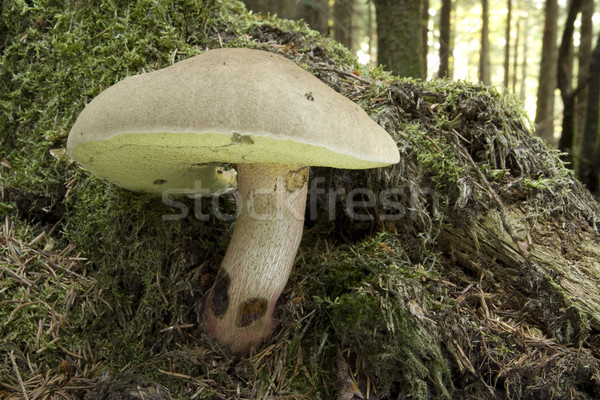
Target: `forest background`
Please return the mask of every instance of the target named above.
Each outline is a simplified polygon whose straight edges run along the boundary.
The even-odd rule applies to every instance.
[[[361,63],[376,63],[402,77],[428,78],[439,77],[457,80],[480,81],[511,93],[519,99],[536,125],[536,134],[564,152],[563,159],[570,163],[579,178],[595,195],[599,196],[600,146],[598,123],[600,90],[600,10],[593,0],[337,0],[245,0],[246,7],[256,12],[275,14],[283,18],[302,19],[323,35],[329,35],[356,53]]]

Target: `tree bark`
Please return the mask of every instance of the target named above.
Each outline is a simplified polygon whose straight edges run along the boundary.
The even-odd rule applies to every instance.
[[[557,143],[554,137],[554,91],[556,87],[557,55],[557,50],[556,46],[557,38],[558,4],[558,0],[546,0],[545,11],[545,18],[543,35],[542,48],[537,96],[535,122],[537,126],[536,132],[538,136],[553,144]]]
[[[336,0],[334,4],[334,38],[348,48],[351,49],[353,45],[353,24],[354,0]]]
[[[419,78],[424,78],[424,67],[422,57],[423,50],[421,24],[422,1],[410,0],[374,0],[376,15],[378,42],[378,64],[384,66],[390,71],[399,76]]]
[[[490,50],[489,39],[489,5],[488,0],[482,0],[482,18],[481,41],[481,47],[479,67],[480,81],[485,84],[491,84],[489,54]]]
[[[438,77],[451,79],[452,77],[450,66],[450,60],[452,56],[452,52],[450,44],[451,36],[451,18],[452,0],[442,0],[442,5],[440,13],[440,44],[439,55],[440,63],[438,73]]]

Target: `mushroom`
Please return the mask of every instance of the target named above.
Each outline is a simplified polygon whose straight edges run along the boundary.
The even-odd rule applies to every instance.
[[[154,191],[173,182],[180,185],[193,179],[211,163],[232,163],[236,165],[239,213],[231,239],[213,287],[206,296],[204,315],[207,333],[235,354],[241,355],[260,345],[272,332],[274,308],[290,274],[302,234],[310,166],[361,169],[385,166],[399,162],[399,152],[393,139],[358,106],[291,61],[269,52],[246,49],[215,49],[160,70],[127,78],[104,91],[85,107],[70,132],[67,147],[70,155],[94,173],[134,190]],[[210,174],[205,185],[203,180],[200,186],[211,190],[223,185],[223,180]],[[129,185],[131,174],[138,183]]]

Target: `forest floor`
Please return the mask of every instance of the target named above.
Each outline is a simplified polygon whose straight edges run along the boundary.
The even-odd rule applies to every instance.
[[[90,5],[68,2],[17,10],[3,5],[0,36],[4,38],[0,72],[3,133],[0,174],[0,326],[0,399],[355,399],[438,398],[467,399],[594,399],[600,397],[600,207],[561,161],[558,153],[532,135],[532,125],[514,98],[482,85],[440,80],[424,82],[394,78],[383,70],[360,67],[346,49],[297,23],[251,14],[234,2],[209,8],[182,0],[97,9]],[[292,60],[359,105],[396,139],[402,160],[395,166],[367,172],[312,168],[311,180],[321,182],[325,192],[313,197],[318,215],[307,222],[292,276],[278,303],[276,328],[268,343],[249,357],[235,358],[213,343],[204,331],[199,311],[231,235],[231,224],[214,218],[204,223],[190,215],[182,221],[164,221],[162,215],[173,212],[160,199],[133,194],[90,175],[63,155],[67,132],[86,102],[116,81],[216,47],[249,47],[275,52]],[[363,187],[379,194],[374,204],[366,200],[358,212],[367,217],[359,223],[344,212],[351,190]],[[210,199],[197,202],[181,199],[189,208],[211,206]]]

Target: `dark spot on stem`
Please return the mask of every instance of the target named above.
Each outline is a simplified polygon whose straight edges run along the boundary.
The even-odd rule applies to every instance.
[[[239,309],[239,313],[237,323],[237,327],[247,327],[253,322],[263,317],[267,310],[268,303],[266,299],[262,298],[253,298],[246,301],[240,305]]]
[[[158,179],[153,182],[154,185],[162,185],[167,182],[165,179]]]
[[[228,293],[228,288],[230,283],[230,279],[228,275],[224,272],[220,271],[216,281],[213,287],[212,296],[210,300],[210,309],[217,318],[223,316],[227,309],[229,300]]]

